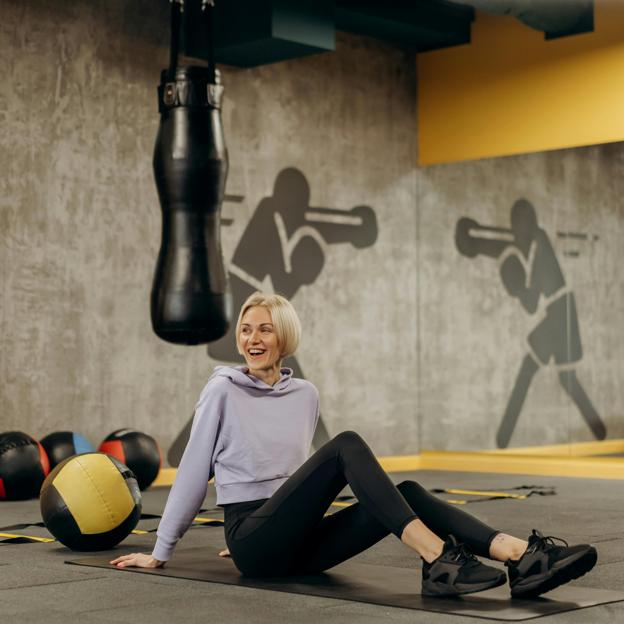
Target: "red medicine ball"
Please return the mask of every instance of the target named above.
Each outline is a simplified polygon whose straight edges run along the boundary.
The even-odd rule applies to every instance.
[[[114,457],[123,463],[133,472],[136,477],[140,490],[144,490],[154,481],[162,465],[162,458],[159,446],[153,438],[147,434],[131,429],[125,428],[114,431],[102,442],[98,450]]]
[[[26,433],[15,431],[0,433],[0,500],[23,500],[38,497],[43,482],[49,471],[49,462],[48,457],[42,445]]]

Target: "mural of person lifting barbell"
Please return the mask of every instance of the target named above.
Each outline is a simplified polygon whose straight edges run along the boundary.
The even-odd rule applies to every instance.
[[[296,168],[286,168],[278,173],[272,195],[261,200],[239,240],[229,266],[229,281],[233,299],[233,310],[239,310],[246,298],[256,290],[278,293],[291,300],[301,287],[313,284],[323,269],[328,245],[347,243],[358,249],[372,246],[377,239],[378,231],[376,215],[372,208],[362,205],[346,210],[310,206],[310,187],[304,174]],[[234,326],[224,337],[208,345],[208,353],[212,359],[227,362],[241,361],[235,343]],[[190,434],[191,419],[175,440],[168,453],[170,465],[177,466]],[[321,414],[312,444],[316,449],[330,439]],[[295,357],[284,359],[284,365],[292,368],[296,377],[305,378],[300,365]]]
[[[466,216],[456,223],[455,242],[460,253],[471,258],[482,255],[498,259],[501,280],[508,294],[517,299],[526,311],[539,319],[527,338],[528,350],[521,364],[498,431],[496,440],[499,448],[508,446],[533,377],[539,369],[553,362],[562,387],[576,405],[596,439],[604,439],[607,435],[605,426],[577,377],[574,365],[582,358],[582,348],[574,295],[567,286],[559,263],[548,235],[538,224],[536,210],[526,199],[518,199],[511,208],[511,228],[483,226]]]

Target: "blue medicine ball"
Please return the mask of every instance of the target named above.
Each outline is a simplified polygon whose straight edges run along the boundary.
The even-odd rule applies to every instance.
[[[90,442],[79,433],[68,431],[60,431],[49,434],[40,441],[48,456],[50,463],[50,468],[52,469],[66,459],[75,455],[96,451]]]

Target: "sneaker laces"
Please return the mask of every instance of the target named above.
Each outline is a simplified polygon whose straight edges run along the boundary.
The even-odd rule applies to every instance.
[[[545,550],[549,550],[553,548],[560,548],[561,546],[555,542],[555,540],[562,543],[567,547],[569,546],[568,542],[561,538],[553,536],[545,536],[533,528],[533,532],[531,538],[531,544],[527,551],[533,553],[539,548],[543,548]]]
[[[479,562],[475,555],[467,548],[465,544],[459,544],[454,547],[455,554],[452,558],[453,561],[456,561],[466,565],[466,564],[470,565],[476,563],[478,564]]]

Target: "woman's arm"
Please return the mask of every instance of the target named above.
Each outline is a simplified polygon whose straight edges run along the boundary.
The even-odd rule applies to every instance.
[[[157,531],[157,541],[152,554],[134,553],[116,558],[109,563],[119,567],[161,567],[171,556],[177,542],[186,531],[197,514],[205,497],[209,480],[212,476],[213,453],[217,443],[222,418],[225,395],[218,383],[212,382],[205,387],[196,406],[190,437],[178,468],[176,478],[168,498],[163,515]]]
[[[177,471],[176,479],[169,495],[157,533],[157,540],[152,556],[156,561],[168,561],[177,542],[186,531],[197,514],[205,497],[209,480],[212,476],[213,453],[216,446],[222,418],[225,393],[220,390],[220,384],[214,382],[205,388],[196,407],[194,419],[189,440]]]

